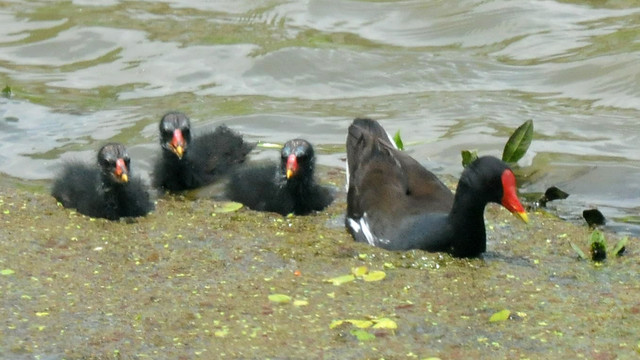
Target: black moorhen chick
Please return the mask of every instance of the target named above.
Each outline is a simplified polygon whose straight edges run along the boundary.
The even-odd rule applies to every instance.
[[[97,157],[98,167],[79,162],[67,163],[55,181],[52,190],[52,194],[65,208],[75,208],[78,212],[93,217],[115,220],[124,217],[134,217],[143,216],[154,209],[154,204],[150,201],[148,191],[140,178],[130,176],[130,158],[128,152],[122,144],[110,143],[103,146],[99,151]]]
[[[486,251],[486,237],[484,219],[484,208],[488,202],[499,203],[527,223],[528,217],[516,195],[516,181],[514,175],[507,165],[496,158],[488,156],[477,159],[463,171],[455,195],[433,174],[404,152],[398,150],[379,123],[370,119],[355,119],[349,128],[346,145],[347,153],[348,186],[346,227],[355,240],[391,250],[423,249],[429,251],[447,251],[457,257],[475,257]]]
[[[260,211],[276,212],[284,216],[290,213],[298,215],[306,215],[313,211],[322,210],[332,202],[333,196],[329,189],[316,184],[314,178],[315,155],[312,145],[304,139],[294,139],[285,143],[281,151],[281,161],[279,165],[272,163],[238,169],[231,178],[228,184],[226,193],[228,198],[234,201],[240,202],[252,209]]]
[[[153,175],[153,187],[173,192],[197,188],[211,183],[228,174],[233,167],[243,162],[250,151],[254,148],[256,144],[244,142],[242,137],[224,125],[219,126],[212,132],[206,133],[192,139],[189,118],[181,112],[172,111],[164,115],[159,123],[160,141],[162,148],[162,155],[155,165]]]

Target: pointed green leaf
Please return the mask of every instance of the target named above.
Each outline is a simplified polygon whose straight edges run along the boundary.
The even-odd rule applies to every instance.
[[[515,130],[505,145],[503,152],[502,161],[509,163],[515,163],[522,158],[530,146],[533,136],[533,120],[528,120]]]
[[[580,258],[586,260],[587,258],[585,254],[578,246],[571,242],[570,241],[570,245],[578,255],[579,257]]]
[[[606,245],[606,240],[603,233],[602,232],[598,230],[594,230],[591,234],[590,238],[590,242],[591,244],[596,243]]]
[[[400,130],[398,130],[395,134],[393,138],[394,142],[395,142],[396,146],[399,150],[404,150],[404,147],[402,139],[401,140]]]
[[[509,317],[511,313],[510,310],[505,309],[495,313],[490,317],[489,322],[499,322],[506,321]]]
[[[628,241],[628,237],[626,236],[621,239],[620,239],[611,252],[612,253],[619,256],[623,254],[626,245]]]
[[[598,230],[594,230],[591,235],[590,240],[590,244],[592,259],[594,261],[601,261],[605,260],[607,255],[606,248],[606,241],[603,233]]]
[[[476,150],[462,150],[461,153],[462,159],[462,163],[463,167],[466,167],[478,158],[478,155]]]

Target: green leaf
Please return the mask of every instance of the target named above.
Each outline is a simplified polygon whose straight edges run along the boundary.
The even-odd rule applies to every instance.
[[[15,271],[11,269],[2,269],[4,270],[0,270],[0,275],[2,275],[6,276],[11,275],[15,273]]]
[[[533,120],[528,120],[515,130],[505,145],[503,152],[502,161],[509,163],[515,163],[522,158],[530,146],[533,136]]]
[[[351,324],[356,327],[361,329],[365,329],[370,327],[375,323],[372,321],[368,320],[346,319],[344,320],[333,320],[331,324],[330,323],[330,328],[332,329],[341,325],[344,323],[348,323]]]
[[[350,333],[356,337],[359,341],[367,341],[374,340],[376,336],[362,329],[352,329]]]
[[[579,257],[580,258],[586,260],[587,258],[585,254],[578,246],[571,242],[570,241],[570,245],[578,255]]]
[[[506,321],[509,317],[511,313],[510,310],[504,309],[500,311],[495,313],[490,317],[489,322],[499,322]]]
[[[379,281],[383,280],[386,276],[386,272],[377,270],[376,271],[372,271],[362,276],[363,280],[368,282]]]
[[[11,87],[7,85],[2,90],[2,96],[8,98],[12,97],[13,93]]]
[[[336,277],[329,279],[324,280],[325,282],[329,282],[337,286],[341,285],[345,283],[350,282],[355,280],[355,276],[352,274],[347,274],[349,275],[345,275]]]
[[[380,318],[374,320],[375,324],[373,327],[375,329],[388,329],[393,330],[397,329],[397,323],[394,321],[388,318]]]
[[[280,304],[287,304],[291,302],[291,297],[287,295],[283,294],[272,294],[268,296],[268,299],[272,302]]]
[[[396,146],[399,150],[404,150],[404,147],[402,139],[401,140],[400,130],[398,130],[395,134],[393,138],[394,142],[395,142]]]
[[[215,204],[214,211],[216,213],[223,213],[234,212],[242,208],[244,204],[236,202],[229,201],[227,202],[220,202]]]
[[[369,320],[361,320],[353,319],[349,319],[344,321],[350,323],[358,328],[365,329],[371,327],[373,324],[373,322]]]
[[[594,230],[590,237],[590,244],[592,259],[594,261],[601,261],[605,260],[607,255],[606,250],[606,241],[603,233],[598,230]]]
[[[265,142],[258,142],[256,146],[256,147],[260,148],[269,149],[273,149],[278,150],[282,149],[283,145],[282,144]]]
[[[367,266],[361,266],[353,268],[352,269],[352,274],[356,277],[361,277],[368,273],[368,269]]]
[[[462,167],[466,167],[478,158],[478,155],[476,150],[463,150],[461,151],[462,161]]]
[[[611,253],[612,253],[619,256],[623,254],[626,245],[628,241],[628,237],[626,236],[621,239],[618,242],[612,250]]]

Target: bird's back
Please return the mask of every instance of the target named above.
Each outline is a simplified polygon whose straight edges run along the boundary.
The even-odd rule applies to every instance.
[[[392,249],[404,248],[406,243],[415,245],[421,241],[422,232],[413,230],[423,217],[421,228],[432,223],[440,223],[451,209],[454,197],[452,192],[433,174],[404,152],[395,148],[384,129],[376,121],[365,119],[358,119],[350,126],[347,141],[347,154],[349,170],[349,183],[347,205],[347,226],[360,242],[363,235],[356,236],[352,224],[364,229],[373,236],[387,242],[374,245]]]
[[[64,165],[62,171],[54,182],[52,189],[52,194],[65,208],[73,208],[86,215],[96,217],[102,217],[104,205],[104,201],[99,195],[100,177],[100,173],[98,169],[87,164],[78,162],[72,162]]]

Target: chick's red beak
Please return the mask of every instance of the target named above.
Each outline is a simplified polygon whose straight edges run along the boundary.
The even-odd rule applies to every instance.
[[[292,177],[297,173],[298,169],[298,165],[297,158],[294,154],[290,154],[287,159],[286,168],[286,178],[289,179]]]
[[[175,129],[177,130],[174,130],[172,139],[170,144],[170,148],[178,157],[180,159],[183,157],[186,143],[183,136],[182,131],[179,129]]]
[[[116,167],[114,171],[114,174],[117,179],[124,183],[128,182],[128,170],[125,161],[121,158],[120,158],[116,160]]]
[[[501,202],[502,205],[517,217],[523,221],[523,222],[528,223],[528,216],[519,200],[517,196],[516,180],[514,175],[511,170],[507,169],[503,173],[501,177],[503,188],[503,196]]]

